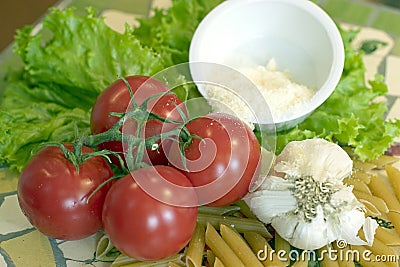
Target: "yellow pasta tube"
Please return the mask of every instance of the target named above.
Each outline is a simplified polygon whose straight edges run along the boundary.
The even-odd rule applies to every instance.
[[[378,166],[375,164],[367,161],[363,161],[355,160],[354,159],[353,164],[354,169],[358,170],[369,171],[376,168]]]
[[[293,263],[292,267],[308,267],[308,259],[306,258],[302,258],[300,257],[297,261]]]
[[[389,212],[389,209],[386,202],[380,197],[379,197],[362,192],[357,190],[353,190],[353,194],[360,200],[362,199],[367,201],[376,207],[380,212],[385,214]]]
[[[350,178],[345,178],[343,182],[347,185],[352,185],[354,190],[357,190],[371,195],[372,194],[370,189],[367,184],[359,180]]]
[[[222,262],[218,257],[216,257],[214,263],[214,265],[212,266],[217,267],[224,267],[225,266]]]
[[[275,251],[284,251],[285,253],[285,255],[289,255],[291,248],[290,249],[290,244],[285,240],[277,233],[275,233],[274,246],[275,244]],[[290,262],[289,258],[283,263],[289,264]]]
[[[208,223],[206,229],[205,240],[207,245],[214,253],[216,257],[220,259],[225,266],[234,267],[242,267],[244,266],[240,259],[221,237],[215,229],[210,223]]]
[[[332,255],[329,253],[324,253],[327,252],[332,249],[327,246],[325,246],[318,250],[319,259],[321,260],[321,266],[324,267],[339,267],[339,265],[337,259],[333,260],[329,255]]]
[[[392,230],[388,231],[390,230],[380,227],[379,226],[376,230],[375,237],[376,238],[383,242],[385,245],[392,246],[400,246],[400,237],[397,233]]]
[[[224,224],[220,224],[220,231],[221,235],[224,240],[228,245],[235,253],[238,256],[245,266],[259,267],[263,266],[251,249],[244,239],[234,230],[230,227]]]
[[[390,221],[394,227],[395,231],[400,235],[400,213],[396,212],[394,212],[390,211],[387,215]]]
[[[182,265],[174,262],[169,262],[167,266],[170,267],[182,267]]]
[[[338,260],[337,260],[339,267],[353,267],[355,266],[354,259],[351,252],[350,251],[350,247],[348,244],[347,246],[343,248],[338,246],[337,242],[333,242],[333,247],[337,252]]]
[[[392,164],[400,160],[399,159],[399,158],[392,156],[386,155],[382,155],[377,158],[369,161],[371,163],[376,165],[376,168],[380,169],[387,165]]]
[[[214,266],[215,260],[216,259],[215,255],[212,250],[209,249],[206,251],[206,255],[207,261],[209,265],[210,266]]]
[[[395,167],[390,165],[386,165],[385,168],[388,178],[389,181],[395,193],[398,200],[400,200],[400,170]]]
[[[205,225],[203,224],[198,223],[196,226],[195,230],[189,243],[187,248],[186,255],[186,266],[191,267],[201,267],[202,265],[203,256],[205,245]]]
[[[398,263],[397,256],[396,252],[391,248],[387,246],[382,242],[378,239],[374,239],[372,246],[366,246],[366,248],[371,250],[372,253],[378,257],[379,257],[377,260],[385,262],[387,266],[394,267],[398,267]],[[396,259],[396,261],[393,260]]]
[[[371,174],[366,172],[362,170],[356,170],[352,175],[354,178],[355,179],[365,183],[365,184],[369,184],[371,178]]]
[[[364,246],[368,249],[376,256],[379,261],[385,262],[387,266],[396,267],[398,267],[397,260],[397,256],[395,251],[377,238],[375,238],[373,242],[372,246]],[[365,239],[363,232],[360,229],[359,234],[359,236],[364,239]]]
[[[264,237],[257,233],[253,232],[245,232],[244,235],[245,240],[247,241],[253,251],[257,256],[257,258],[261,260],[263,265],[265,266],[274,267],[286,267],[286,264],[279,260],[274,251],[268,243],[266,239]]]
[[[399,201],[393,193],[388,185],[379,177],[375,175],[371,177],[371,180],[369,185],[368,185],[373,195],[377,196],[383,199],[387,205],[389,209],[389,210],[393,211],[400,212],[400,203]]]
[[[355,259],[364,267],[386,267],[388,266],[384,263],[378,260],[377,261],[376,255],[375,255],[368,249],[363,246],[353,246],[352,244],[351,249],[357,251],[358,253],[357,252],[358,257]]]

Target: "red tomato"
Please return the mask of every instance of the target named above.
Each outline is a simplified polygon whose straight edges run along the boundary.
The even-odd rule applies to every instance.
[[[127,255],[139,260],[153,260],[165,258],[178,252],[186,246],[192,235],[196,224],[197,212],[197,198],[190,182],[181,172],[172,167],[159,165],[152,167],[139,169],[120,179],[112,186],[106,198],[103,211],[103,217],[104,229],[113,244],[121,251]]]
[[[80,165],[78,174],[72,163],[67,160],[59,147],[49,146],[40,151],[32,158],[23,171],[20,177],[18,187],[18,196],[19,204],[23,212],[32,224],[41,232],[47,236],[64,240],[75,240],[83,238],[95,233],[102,228],[102,219],[101,219],[103,203],[109,186],[105,185],[88,200],[88,196],[104,181],[113,176],[113,172],[105,160],[101,157],[90,158]],[[91,152],[94,150],[83,146],[83,153]],[[66,147],[71,150],[72,145],[66,143]]]
[[[120,118],[109,114],[112,112],[117,112],[122,113],[127,111],[128,106],[130,106],[130,94],[128,88],[123,80],[119,79],[102,92],[97,99],[92,110],[91,117],[91,131],[95,134],[108,131]],[[125,78],[130,85],[133,93],[135,102],[140,105],[148,98],[157,94],[168,92],[170,89],[164,84],[157,80],[147,76],[130,76]],[[170,120],[183,121],[176,107],[179,106],[186,113],[185,107],[175,94],[165,94],[149,102],[147,109],[163,118],[167,118]],[[175,124],[167,124],[155,119],[147,121],[144,132],[145,137],[155,136],[163,132],[169,131],[175,127]],[[151,163],[155,165],[161,164],[166,165],[168,162],[161,146],[156,150],[152,150],[148,149],[144,159],[146,163]],[[117,141],[111,141],[100,144],[100,148],[107,149],[117,152],[123,152],[123,146],[121,142]],[[136,132],[136,127],[132,126],[133,120],[130,124],[123,132],[131,131]]]
[[[247,125],[237,118],[233,116],[221,113],[214,113],[208,115],[196,118],[191,121],[186,125],[189,132],[202,138],[193,138],[192,142],[184,149],[187,167],[186,171],[184,170],[179,150],[177,145],[171,147],[169,154],[169,158],[172,164],[183,170],[185,174],[190,180],[195,187],[198,195],[200,205],[221,206],[230,204],[242,198],[248,191],[253,178],[259,177],[260,168],[261,148],[255,135]]]

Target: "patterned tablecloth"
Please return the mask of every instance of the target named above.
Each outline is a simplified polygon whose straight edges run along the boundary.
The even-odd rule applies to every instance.
[[[0,172],[0,267],[6,266],[29,267],[42,266],[109,266],[110,263],[97,261],[94,257],[95,247],[99,236],[95,235],[80,241],[67,242],[47,238],[32,227],[19,209],[16,193],[17,175],[11,173],[3,168]],[[380,4],[375,1],[338,0],[319,0],[318,3],[339,23],[344,27],[359,27],[361,31],[353,45],[359,46],[366,42],[378,44],[377,49],[364,57],[367,70],[366,80],[370,79],[377,73],[384,74],[390,93],[383,99],[389,108],[387,118],[400,118],[400,9]],[[134,24],[137,16],[151,16],[153,7],[166,7],[170,6],[170,0],[116,0],[112,2],[112,7],[107,5],[112,1],[99,1],[95,4],[100,9],[108,24],[117,31],[123,30],[125,22]],[[71,4],[83,6],[88,5],[93,5],[95,1],[85,0],[67,1],[60,2],[60,8]],[[0,60],[7,60],[7,50],[0,56]],[[400,143],[400,137],[395,140]],[[398,0],[392,1],[395,5]]]

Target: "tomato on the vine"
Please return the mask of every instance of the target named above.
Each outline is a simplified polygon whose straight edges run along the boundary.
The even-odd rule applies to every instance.
[[[148,102],[147,110],[158,115],[159,117],[173,121],[183,121],[177,107],[178,106],[184,112],[186,112],[186,108],[176,95],[172,93],[166,93],[171,91],[165,84],[151,77],[136,75],[124,78],[129,84],[134,95],[134,100],[136,104],[140,105],[148,98],[161,94]],[[101,93],[94,104],[91,115],[91,130],[93,134],[104,132],[111,128],[120,118],[110,113],[122,113],[126,112],[130,105],[131,99],[130,92],[124,80],[120,79],[112,84]],[[174,123],[165,123],[156,119],[151,119],[146,122],[144,131],[144,137],[148,138],[170,130],[176,126]],[[150,164],[157,165],[161,164],[165,166],[168,162],[163,150],[163,145],[161,145],[155,150],[148,149],[144,156],[144,161]],[[118,141],[109,141],[99,145],[100,148],[122,153],[124,150],[123,144]],[[131,126],[136,122],[130,119],[130,125],[124,131],[135,129],[129,134],[135,134],[136,128]],[[160,140],[156,143],[160,144]]]
[[[178,170],[172,167],[159,165],[146,168],[140,168],[118,180],[112,186],[107,195],[104,206],[103,215],[104,230],[117,249],[129,256],[139,260],[155,260],[165,258],[177,253],[187,245],[193,233],[196,224],[197,212],[197,197],[188,178]]]
[[[197,137],[192,138],[191,142],[184,147],[184,151],[186,166],[184,166],[178,146],[173,146],[169,152],[169,159],[172,164],[183,171],[185,175],[189,178],[198,193],[199,203],[203,205],[216,206],[221,206],[230,204],[244,197],[248,191],[253,179],[259,176],[260,168],[261,148],[255,135],[252,131],[249,126],[236,117],[227,114],[219,113],[213,113],[207,115],[198,117],[188,122],[186,126],[191,135],[197,135]]]
[[[103,205],[109,186],[108,184],[102,187],[89,198],[90,195],[106,180],[113,176],[113,172],[105,159],[99,156],[89,158],[79,165],[79,172],[76,172],[76,168],[65,156],[59,146],[48,146],[43,149],[34,155],[22,172],[19,180],[17,192],[20,208],[34,227],[47,236],[64,240],[74,240],[81,239],[93,234],[102,228],[102,211]],[[87,147],[83,147],[81,152],[85,154],[93,152],[93,150]],[[72,150],[72,144],[64,144],[67,149]]]

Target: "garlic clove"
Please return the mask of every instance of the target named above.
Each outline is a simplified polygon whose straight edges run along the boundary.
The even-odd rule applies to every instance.
[[[299,249],[312,250],[320,248],[326,245],[335,240],[335,235],[328,226],[328,223],[324,219],[323,215],[322,210],[319,210],[318,215],[312,222],[299,221],[298,217],[293,215],[287,216],[281,216],[273,219],[271,224],[280,236],[287,240],[291,245]]]
[[[274,170],[277,172],[283,172],[289,175],[298,174],[305,176],[311,176],[322,182],[328,181],[340,181],[351,174],[353,162],[347,153],[338,145],[323,139],[316,138],[299,141],[295,141],[288,143],[281,153],[276,159],[276,164]]]
[[[256,215],[259,220],[267,224],[270,223],[272,218],[278,216],[282,215],[292,210],[296,207],[296,200],[293,196],[291,192],[287,190],[285,191],[276,191],[264,190],[261,192],[255,192],[248,196],[244,198],[245,201],[252,211]]]
[[[339,216],[340,224],[341,228],[338,234],[338,240],[345,240],[348,244],[357,245],[367,245],[373,241],[374,237],[375,231],[378,225],[376,221],[370,218],[365,218],[365,213],[359,210],[355,209],[353,210],[345,211],[341,212]],[[364,234],[367,241],[362,240],[358,235],[359,230],[363,227]]]

